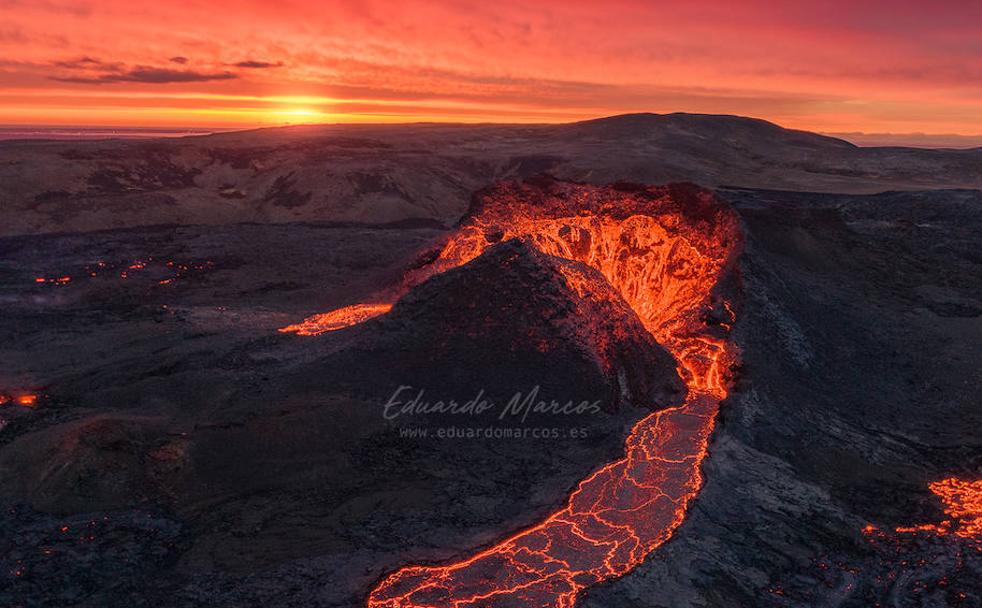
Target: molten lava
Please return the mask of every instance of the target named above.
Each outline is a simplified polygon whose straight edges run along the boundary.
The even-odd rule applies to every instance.
[[[341,308],[330,312],[312,316],[299,323],[279,329],[280,333],[296,333],[303,336],[310,336],[338,330],[363,322],[371,318],[387,313],[392,308],[392,304],[378,303],[376,304],[358,304]]]
[[[26,407],[34,407],[37,403],[39,397],[35,394],[23,394],[15,397],[15,402],[19,405]]]
[[[33,393],[20,393],[14,395],[0,394],[0,406],[6,406],[11,404],[15,404],[24,407],[34,407],[38,404],[39,396]]]
[[[970,481],[951,477],[929,484],[929,489],[943,502],[945,513],[950,519],[935,524],[921,524],[913,526],[902,526],[895,528],[895,532],[902,534],[913,534],[920,533],[941,536],[952,536],[975,541],[978,549],[982,552],[982,480]],[[876,529],[868,526],[870,532]]]
[[[982,480],[968,481],[955,478],[949,478],[933,483],[929,486],[932,492],[941,498],[945,506],[945,513],[950,517],[958,521],[958,526],[952,531],[955,535],[964,538],[971,538],[982,540]]]
[[[407,566],[388,576],[370,593],[368,608],[483,608],[495,606],[570,607],[582,589],[628,572],[671,536],[685,517],[687,506],[702,485],[701,469],[720,402],[727,395],[728,371],[735,358],[735,349],[725,336],[733,320],[731,307],[716,293],[718,285],[732,267],[740,242],[737,216],[708,192],[689,186],[635,189],[551,183],[541,184],[504,184],[484,193],[432,263],[408,273],[403,290],[445,270],[467,263],[495,243],[518,238],[548,254],[586,264],[600,271],[639,316],[645,328],[674,356],[689,392],[683,405],[653,413],[637,423],[627,437],[624,457],[599,469],[579,484],[565,506],[542,522],[460,562],[439,566]],[[350,306],[281,330],[309,334],[338,329],[384,312],[382,304]],[[578,291],[586,288],[573,272],[564,274],[569,285]],[[727,321],[708,325],[710,315]]]

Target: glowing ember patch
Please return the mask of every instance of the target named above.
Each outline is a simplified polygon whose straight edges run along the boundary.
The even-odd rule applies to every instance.
[[[143,278],[165,285],[195,274],[200,274],[215,268],[215,264],[212,260],[184,263],[156,261],[153,256],[149,256],[145,259],[139,259],[118,264],[110,263],[101,260],[84,267],[77,276],[87,279],[103,276],[108,277],[110,273],[124,280]],[[72,275],[66,274],[58,277],[41,276],[35,277],[34,281],[37,285],[56,286],[65,286],[76,282]],[[161,272],[167,272],[169,276],[161,276]]]
[[[947,533],[951,522],[943,522],[940,524],[923,524],[915,526],[899,526],[895,528],[895,532],[908,534],[919,533],[929,533],[941,535]]]
[[[957,536],[964,538],[974,538],[982,541],[982,480],[968,481],[955,478],[948,478],[929,485],[930,490],[943,501],[946,514],[958,522],[952,533]]]
[[[4,406],[10,404],[12,400],[10,396],[0,394],[0,406]]]
[[[62,285],[68,285],[72,280],[71,276],[66,275],[64,276],[50,278],[44,277],[36,277],[33,281],[37,284]]]
[[[278,330],[282,333],[294,333],[304,336],[312,336],[338,330],[358,324],[377,316],[387,313],[392,308],[392,304],[380,303],[374,304],[358,304],[341,308],[325,313],[314,315],[297,324],[289,325]]]
[[[22,395],[18,395],[14,400],[16,404],[21,406],[32,407],[37,404],[38,396],[34,394],[24,394]]]

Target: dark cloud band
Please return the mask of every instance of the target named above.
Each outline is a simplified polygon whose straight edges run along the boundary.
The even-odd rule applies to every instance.
[[[189,70],[177,70],[164,68],[144,67],[137,67],[130,69],[100,74],[92,76],[87,75],[73,76],[54,76],[50,78],[56,81],[91,84],[101,84],[123,82],[129,82],[159,84],[174,83],[200,82],[222,80],[229,80],[239,78],[236,74],[229,72],[201,72]]]
[[[246,61],[241,61],[231,64],[232,66],[242,68],[255,69],[276,68],[284,66],[282,62],[272,62],[253,60],[244,60]]]

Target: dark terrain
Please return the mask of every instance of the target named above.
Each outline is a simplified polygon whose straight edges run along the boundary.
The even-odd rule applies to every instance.
[[[634,114],[563,125],[350,125],[289,127],[166,140],[65,142],[9,141],[0,144],[0,235],[116,228],[168,223],[221,224],[230,222],[361,221],[375,223],[425,217],[450,225],[466,211],[472,192],[494,182],[548,173],[562,179],[600,184],[622,181],[650,184],[689,181],[706,186],[731,186],[825,192],[872,193],[888,190],[982,187],[982,149],[952,150],[858,147],[839,139],[788,129],[760,120],[730,116],[682,114]]]
[[[742,218],[745,242],[734,336],[743,361],[712,440],[702,489],[680,530],[637,569],[580,597],[583,607],[982,606],[982,553],[970,540],[922,535],[872,537],[862,531],[936,522],[945,517],[926,484],[949,475],[978,479],[982,467],[982,192],[923,188],[982,186],[982,152],[869,149],[744,119],[639,116],[552,127],[419,127],[411,139],[392,127],[297,128],[165,142],[27,143],[0,146],[4,237],[0,238],[0,393],[36,392],[36,406],[0,406],[0,606],[240,606],[357,607],[380,577],[403,565],[461,559],[552,512],[586,474],[621,453],[624,432],[653,405],[663,408],[679,398],[675,368],[624,305],[603,310],[612,342],[595,341],[602,331],[572,331],[592,319],[554,279],[555,260],[509,243],[413,289],[387,317],[324,336],[300,337],[275,331],[310,314],[361,301],[396,282],[465,210],[471,192],[494,179],[550,172],[560,177],[600,182],[693,180],[704,184],[853,192],[826,194],[728,187],[717,190]],[[485,387],[497,396],[530,389],[535,380],[548,397],[586,396],[602,403],[600,411],[561,421],[558,438],[437,440],[403,435],[417,420],[385,420],[382,404],[403,383],[464,400]],[[594,353],[617,353],[619,374],[596,367]]]

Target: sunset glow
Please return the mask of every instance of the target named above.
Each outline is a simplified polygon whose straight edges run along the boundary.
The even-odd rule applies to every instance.
[[[978,51],[982,5],[961,0],[940,5],[888,1],[816,3],[702,0],[683,2],[502,2],[491,5],[416,0],[408,2],[243,2],[227,6],[183,0],[173,2],[54,0],[43,2],[1,0],[0,9],[0,123],[236,127],[304,122],[485,121],[512,122],[559,122],[634,111],[728,113],[763,117],[791,127],[822,131],[982,134],[982,56]]]

